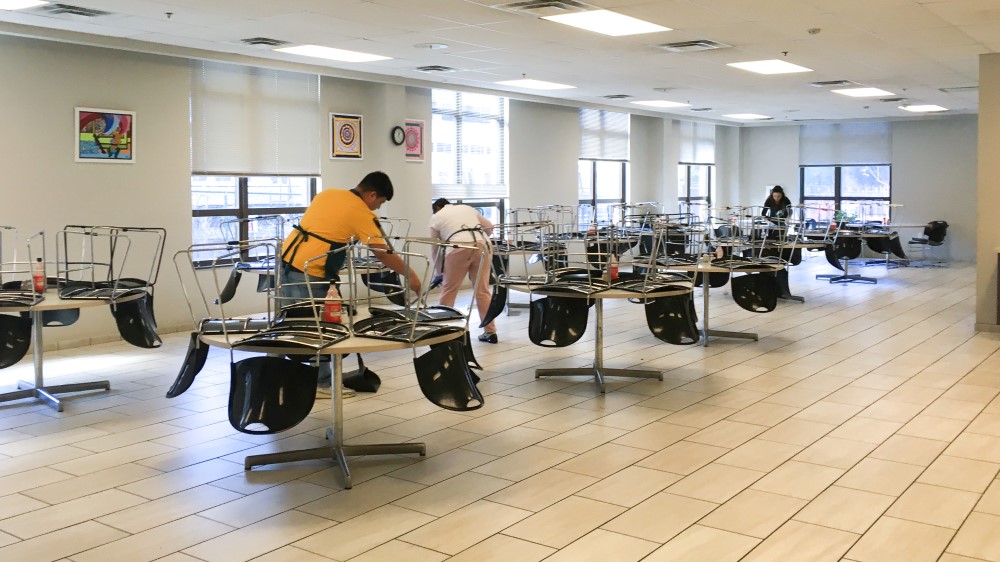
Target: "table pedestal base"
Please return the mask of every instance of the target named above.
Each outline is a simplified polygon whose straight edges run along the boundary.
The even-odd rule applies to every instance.
[[[842,275],[826,274],[816,276],[817,279],[827,279],[831,283],[843,283],[860,282],[872,284],[877,284],[878,280],[875,278],[862,276],[855,274],[844,274]]]
[[[535,379],[545,376],[563,377],[576,376],[589,376],[594,378],[595,383],[597,383],[602,393],[605,393],[605,376],[641,378],[655,378],[663,382],[663,376],[662,371],[612,368],[592,366],[591,367],[571,368],[558,368],[536,369]]]
[[[42,401],[59,412],[63,411],[62,401],[55,394],[96,390],[110,390],[110,382],[105,380],[91,382],[62,384],[58,385],[38,386],[26,381],[18,381],[18,390],[0,394],[0,402],[4,402],[29,398],[34,398]]]
[[[707,330],[702,330],[702,334],[706,341],[708,336],[744,339],[750,339],[755,341],[759,341],[758,333],[726,331],[722,330],[709,329]]]
[[[305,460],[326,459],[332,459],[336,461],[342,472],[346,490],[352,488],[351,476],[346,457],[351,456],[379,455],[417,453],[422,456],[426,456],[426,445],[422,443],[396,443],[388,444],[333,445],[308,449],[249,456],[245,457],[245,470],[249,470],[255,466],[296,462]],[[334,440],[333,428],[327,428],[327,439]]]
[[[788,276],[788,272],[787,268],[776,272],[777,280],[778,280],[779,292],[778,298],[786,300],[790,300],[804,303],[805,299],[804,297],[791,294]]]

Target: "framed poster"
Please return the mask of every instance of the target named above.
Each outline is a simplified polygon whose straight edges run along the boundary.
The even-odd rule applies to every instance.
[[[330,159],[341,158],[354,159],[359,160],[363,159],[362,146],[362,115],[357,115],[330,113],[331,149]]]
[[[424,121],[411,119],[406,119],[403,127],[405,134],[404,149],[405,160],[411,162],[423,162],[424,158],[423,145]]]
[[[135,144],[136,112],[116,110],[87,108],[76,107],[75,112],[75,161],[82,162],[132,163],[136,160]]]

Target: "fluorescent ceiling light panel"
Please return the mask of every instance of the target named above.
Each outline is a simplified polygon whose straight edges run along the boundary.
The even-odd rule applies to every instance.
[[[734,63],[728,63],[727,65],[733,67],[761,74],[783,74],[790,73],[811,72],[811,69],[776,59],[769,60],[753,61]]]
[[[606,10],[596,10],[592,11],[582,12],[542,17],[547,20],[610,36],[622,36],[665,31],[671,31],[669,28]]]
[[[746,120],[760,120],[771,119],[771,117],[763,115],[750,113],[741,113],[739,114],[729,114],[723,115],[723,117],[735,119]]]
[[[497,84],[530,89],[548,90],[569,89],[573,89],[575,86],[530,79],[519,79],[515,80],[512,80],[496,82]]]
[[[660,108],[688,107],[691,104],[662,100],[650,100],[646,101],[634,101],[630,103],[639,105]]]
[[[947,111],[947,108],[931,104],[926,105],[915,105],[899,106],[899,108],[908,111],[917,113],[930,112],[934,112]]]
[[[894,93],[876,88],[866,87],[860,88],[835,89],[831,92],[852,97],[871,97],[894,96]]]
[[[388,60],[392,57],[387,57],[365,53],[338,49],[314,45],[300,45],[302,46],[286,47],[274,49],[274,51],[279,52],[345,62],[368,62]]]
[[[0,0],[0,10],[19,10],[38,6],[48,4],[49,2],[41,0]]]

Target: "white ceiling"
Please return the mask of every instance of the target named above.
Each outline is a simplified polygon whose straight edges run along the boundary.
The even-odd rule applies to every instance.
[[[712,109],[695,113],[684,107],[656,113],[732,122],[722,114],[755,113],[773,116],[774,122],[912,117],[895,103],[844,97],[809,84],[818,81],[845,80],[890,91],[912,103],[942,105],[952,113],[977,113],[978,91],[945,92],[940,89],[978,85],[978,54],[1000,52],[1000,0],[587,0],[587,5],[611,10],[668,27],[671,31],[614,38],[549,22],[529,13],[514,13],[493,7],[515,0],[69,0],[64,4],[111,12],[102,17],[56,16],[40,10],[0,11],[1,32],[99,44],[99,36],[122,38],[134,47],[154,52],[178,47],[326,66],[332,74],[357,72],[447,84],[519,95],[545,96],[581,104],[619,107],[650,115],[650,109],[602,96],[627,93],[634,100],[664,99]],[[242,38],[266,37],[298,44],[315,44],[393,57],[385,61],[366,63],[333,63],[241,44]],[[809,73],[763,76],[728,67],[725,63],[780,58],[815,70]],[[665,52],[656,45],[701,38],[728,44],[733,48],[681,54]],[[576,89],[545,92],[504,87],[494,82],[524,77],[575,85]],[[446,73],[424,73],[414,70],[423,65],[443,65],[457,70]],[[414,46],[423,43],[444,43],[449,47],[437,51]]]

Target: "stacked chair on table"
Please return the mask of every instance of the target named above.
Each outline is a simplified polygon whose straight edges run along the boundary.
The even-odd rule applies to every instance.
[[[32,268],[39,258],[44,264],[44,233],[40,232],[28,237],[22,245],[15,227],[8,226],[0,226],[0,369],[12,366],[17,363],[26,355],[31,342],[32,320],[28,312],[5,313],[4,309],[23,309],[34,305],[44,300],[44,286],[40,288],[36,286],[32,277]]]

